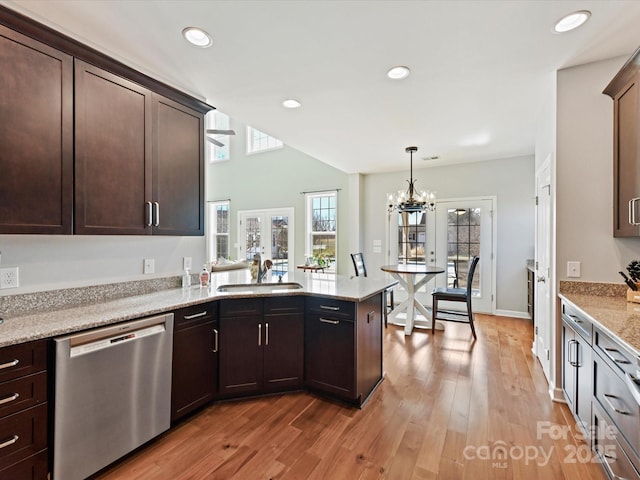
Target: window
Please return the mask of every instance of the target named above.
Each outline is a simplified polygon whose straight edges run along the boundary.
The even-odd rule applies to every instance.
[[[308,258],[312,263],[327,268],[327,271],[336,272],[337,252],[337,192],[323,192],[315,194],[307,194],[307,232],[306,249]]]
[[[398,263],[408,263],[425,264],[426,236],[426,212],[402,212],[398,214]]]
[[[247,126],[247,154],[253,154],[266,151],[282,148],[284,144],[282,141],[252,127]]]
[[[214,261],[221,257],[228,259],[230,258],[229,245],[229,215],[230,205],[229,201],[221,201],[219,202],[213,202],[208,204],[208,242],[209,260]]]
[[[447,257],[448,265],[454,268],[454,276],[449,275],[448,287],[466,288],[466,278],[472,257],[480,255],[481,229],[481,208],[448,208],[447,213]],[[474,295],[479,293],[481,274],[475,274],[473,282]],[[480,264],[477,269],[480,270]]]
[[[216,162],[230,160],[230,137],[227,135],[205,134],[209,137],[219,141],[225,145],[223,147],[215,146],[212,142],[208,141],[205,142],[205,155],[209,162]],[[212,110],[205,115],[205,129],[209,129],[230,130],[230,123],[229,116],[217,110]]]

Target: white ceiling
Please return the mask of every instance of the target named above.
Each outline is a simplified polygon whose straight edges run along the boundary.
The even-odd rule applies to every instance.
[[[440,161],[417,162],[417,166],[533,155],[537,120],[542,102],[549,102],[548,95],[557,69],[623,55],[628,57],[640,44],[640,1],[555,1],[549,0],[421,1],[311,0],[163,1],[141,0],[17,0],[1,2],[160,79],[204,99],[234,119],[249,124],[282,139],[287,144],[348,173],[393,171],[407,168],[406,145],[418,145],[417,159],[438,154]],[[554,22],[566,13],[585,8],[593,12],[589,22],[577,30],[560,36],[551,32]],[[207,49],[192,48],[181,36],[182,29],[188,26],[199,26],[213,35],[214,45]],[[391,81],[385,72],[394,65],[409,65],[412,75],[403,81]],[[280,104],[286,97],[301,100],[302,108],[287,111]]]

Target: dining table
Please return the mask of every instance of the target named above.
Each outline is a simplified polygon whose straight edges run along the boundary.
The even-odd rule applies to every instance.
[[[406,291],[408,296],[406,300],[401,303],[390,312],[388,316],[388,321],[393,324],[398,325],[403,325],[405,335],[411,335],[414,326],[418,326],[422,328],[431,328],[432,318],[430,307],[425,307],[416,297],[417,291],[437,275],[445,273],[446,269],[441,267],[412,263],[406,264],[401,263],[381,266],[381,270],[386,272],[393,276]],[[444,328],[441,323],[436,323],[436,329],[443,330]],[[416,312],[424,317],[424,320],[419,318]],[[405,315],[404,322],[400,315],[404,313]]]

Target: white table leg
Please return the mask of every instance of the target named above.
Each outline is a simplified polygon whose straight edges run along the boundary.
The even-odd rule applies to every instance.
[[[416,323],[415,314],[415,310],[422,314],[427,322],[420,322],[420,327],[427,328],[431,328],[431,312],[420,303],[415,297],[416,291],[428,282],[435,275],[426,275],[415,284],[410,280],[414,280],[414,275],[407,275],[407,278],[400,274],[390,272],[393,277],[397,279],[400,285],[407,292],[408,298],[392,310],[389,314],[389,320],[394,324],[399,325],[403,325],[402,319],[398,318],[399,313],[406,312],[404,327],[405,335],[410,335]],[[436,323],[436,329],[440,330],[444,330],[442,323]]]

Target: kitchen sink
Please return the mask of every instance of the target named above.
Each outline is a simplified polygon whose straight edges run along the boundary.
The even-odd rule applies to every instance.
[[[262,283],[240,284],[231,284],[218,286],[216,290],[219,292],[226,292],[228,293],[241,292],[245,293],[250,292],[269,292],[267,293],[280,292],[302,289],[302,285],[296,282],[285,282],[281,283]]]

